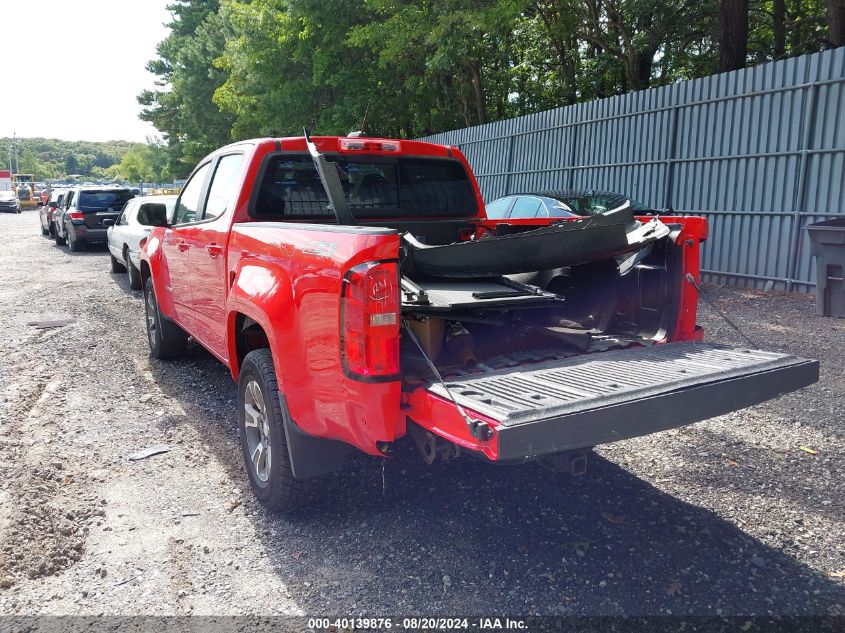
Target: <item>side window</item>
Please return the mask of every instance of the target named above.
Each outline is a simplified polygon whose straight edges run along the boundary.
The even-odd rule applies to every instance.
[[[518,197],[511,211],[510,218],[520,219],[521,218],[533,218],[537,216],[542,204],[540,199],[532,197]]]
[[[206,176],[211,163],[207,163],[198,169],[185,186],[175,208],[175,217],[174,224],[182,224],[192,222],[197,219],[201,195]]]
[[[489,219],[501,219],[507,217],[507,213],[510,206],[513,201],[513,196],[508,196],[494,201],[490,204],[486,206],[486,214]]]
[[[243,160],[243,154],[231,154],[223,157],[219,160],[212,179],[206,204],[203,219],[213,219],[222,215],[234,204],[239,182],[238,178]]]
[[[538,212],[537,217],[546,218],[551,217],[550,208],[550,201],[546,200],[541,200],[541,205]]]
[[[76,192],[72,191],[68,193],[67,198],[65,202],[65,209],[71,208],[73,204],[73,201],[75,196],[74,193]]]
[[[122,209],[120,214],[115,223],[115,225],[123,225],[127,224],[128,212],[131,206],[131,202],[127,202]]]

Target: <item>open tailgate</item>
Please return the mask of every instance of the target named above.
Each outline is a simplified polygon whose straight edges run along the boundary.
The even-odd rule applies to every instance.
[[[452,397],[467,410],[476,412],[497,422],[498,460],[510,460],[588,447],[639,436],[700,421],[759,403],[817,382],[819,374],[819,362],[785,354],[691,342],[683,342],[583,355],[549,363],[448,380],[446,384]],[[450,399],[442,385],[432,385],[429,390],[440,397]]]

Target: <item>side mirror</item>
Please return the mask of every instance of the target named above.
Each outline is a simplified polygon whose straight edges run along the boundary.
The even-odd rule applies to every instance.
[[[115,220],[113,219],[104,219],[102,222],[103,226],[108,227],[114,226],[115,224]]]
[[[148,226],[164,227],[168,226],[167,208],[165,204],[161,203],[147,203],[140,206],[137,217],[140,224]]]

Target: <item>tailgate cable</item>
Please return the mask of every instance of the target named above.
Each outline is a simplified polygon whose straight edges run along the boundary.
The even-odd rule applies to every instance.
[[[712,302],[708,298],[704,296],[704,292],[700,285],[696,281],[692,274],[688,272],[685,277],[688,282],[695,287],[698,292],[700,297],[723,319],[747,342],[755,349],[760,349],[760,346],[750,337],[745,333],[725,314]]]
[[[402,319],[402,325],[409,337],[418,348],[430,370],[433,374],[440,385],[453,403],[460,414],[464,419],[472,436],[484,441],[492,438],[492,430],[486,422],[473,419],[459,403],[447,386],[441,375],[433,362],[426,353],[421,343],[418,338],[412,330],[405,319]]]

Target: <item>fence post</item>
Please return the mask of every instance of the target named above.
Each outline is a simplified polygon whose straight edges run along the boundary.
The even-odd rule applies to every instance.
[[[509,137],[506,169],[505,192],[501,195],[509,195],[511,192],[510,187],[513,168],[513,159],[515,136],[512,132]]]
[[[573,181],[574,179],[576,151],[578,136],[578,132],[579,124],[575,123],[571,126],[572,136],[570,144],[570,151],[567,180],[567,189],[573,189],[574,185]]]
[[[671,206],[671,194],[673,186],[675,160],[677,156],[677,134],[679,114],[679,109],[676,103],[672,108],[672,112],[670,126],[669,155],[666,161],[666,174],[663,209],[669,209]]]
[[[806,99],[807,107],[800,146],[800,161],[797,176],[796,192],[793,204],[793,221],[790,233],[788,256],[788,265],[786,277],[786,291],[791,292],[795,281],[795,277],[797,273],[798,259],[801,243],[801,223],[806,197],[806,187],[809,158],[809,151],[813,142],[816,119],[816,106],[819,87],[815,80],[808,88],[809,94]]]

